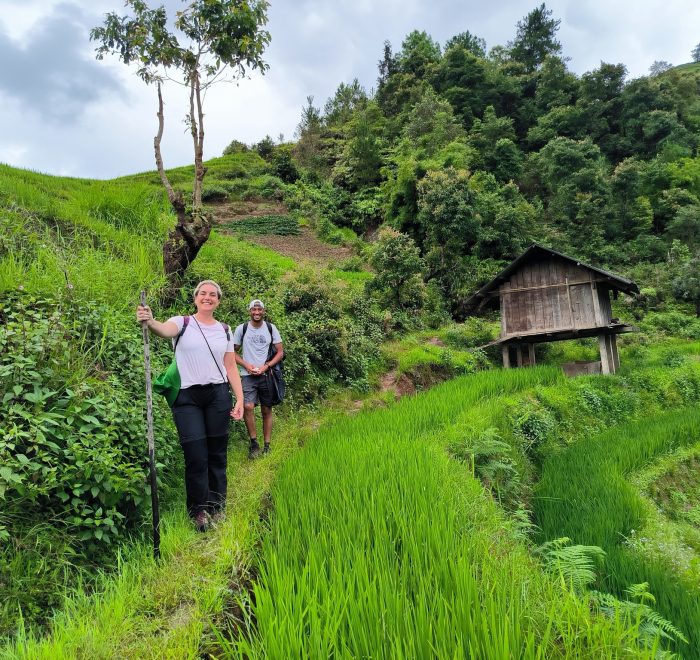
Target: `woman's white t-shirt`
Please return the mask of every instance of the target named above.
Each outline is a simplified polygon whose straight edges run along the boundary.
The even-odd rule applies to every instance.
[[[199,327],[194,317],[190,316],[187,328],[177,341],[176,358],[181,381],[181,389],[185,389],[194,385],[202,385],[226,382],[226,372],[223,361],[224,354],[228,352],[234,352],[234,345],[230,330],[228,341],[225,327],[218,321],[210,325],[199,323]],[[177,325],[179,332],[184,326],[184,316],[176,316],[167,320]],[[211,350],[211,354],[205,342],[205,336]],[[173,338],[174,345],[177,338]]]

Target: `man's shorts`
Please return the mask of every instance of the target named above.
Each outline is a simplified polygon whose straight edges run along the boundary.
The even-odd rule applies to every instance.
[[[251,375],[242,375],[241,378],[244,397],[244,403],[260,404],[269,407],[273,405],[274,397],[274,392],[271,391],[269,385],[269,378],[264,375],[255,376]]]

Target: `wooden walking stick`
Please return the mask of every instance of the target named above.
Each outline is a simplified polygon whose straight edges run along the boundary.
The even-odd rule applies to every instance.
[[[142,327],[144,350],[146,397],[147,413],[147,431],[152,509],[153,533],[153,548],[154,558],[158,559],[160,555],[159,504],[158,498],[154,440],[153,411],[150,355],[149,332],[146,321],[141,321]],[[145,291],[141,291],[140,298],[140,304],[146,307],[146,298]]]

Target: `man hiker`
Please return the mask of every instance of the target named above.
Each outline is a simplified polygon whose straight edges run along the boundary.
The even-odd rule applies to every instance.
[[[273,421],[272,406],[276,402],[272,374],[267,375],[268,371],[284,357],[282,341],[279,331],[275,325],[265,320],[265,306],[261,300],[253,299],[248,306],[250,321],[240,325],[235,330],[233,338],[236,363],[239,365],[244,397],[244,418],[250,439],[249,457],[254,458],[260,454],[260,446],[258,442],[254,408],[259,402],[261,410],[263,426],[263,453],[269,453]],[[271,357],[271,345],[277,350]]]

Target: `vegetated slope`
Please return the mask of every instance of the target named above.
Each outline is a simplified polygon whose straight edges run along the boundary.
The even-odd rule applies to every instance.
[[[542,477],[536,488],[535,517],[543,540],[567,535],[578,543],[601,546],[607,553],[605,578],[600,582],[604,589],[620,593],[632,584],[646,582],[656,598],[656,609],[688,636],[689,646],[679,645],[676,650],[688,658],[700,658],[700,588],[675,575],[669,561],[645,561],[625,543],[632,530],[642,527],[645,514],[641,498],[625,480],[629,474],[654,458],[679,447],[697,443],[700,436],[700,411],[695,408],[667,414],[654,419],[618,427],[597,437],[579,441],[566,451],[545,460]]]
[[[155,172],[108,182],[54,177],[0,165],[0,401],[0,499],[0,636],[16,633],[19,609],[27,625],[45,625],[78,575],[88,584],[99,569],[113,567],[116,550],[124,541],[143,532],[142,522],[150,507],[144,476],[146,469],[142,342],[132,314],[143,288],[159,319],[189,311],[193,285],[204,278],[215,278],[225,290],[218,316],[231,325],[245,320],[247,300],[263,297],[290,350],[286,365],[291,397],[296,403],[313,400],[337,382],[363,384],[379,342],[381,323],[370,310],[350,315],[347,310],[355,307],[361,288],[328,272],[322,278],[301,272],[295,262],[272,251],[214,231],[187,274],[179,300],[165,310],[158,300],[163,286],[162,242],[174,220]],[[213,160],[208,165],[212,175],[259,196],[266,163],[251,152]],[[180,479],[180,451],[166,404],[158,397],[155,402],[157,454],[164,486]],[[168,343],[152,339],[153,371],[158,372],[172,357]],[[183,187],[191,180],[191,167],[172,171],[174,184]],[[305,332],[313,304],[322,310],[314,314],[324,333]],[[163,505],[179,504],[180,489],[166,490]],[[364,347],[357,357],[349,353],[349,345]]]
[[[492,658],[559,656],[617,657],[630,633],[589,612],[588,603],[544,576],[515,538],[514,530],[463,468],[440,450],[440,433],[461,410],[486,398],[515,392],[538,383],[552,383],[563,378],[559,369],[539,369],[493,372],[458,379],[400,403],[386,411],[364,412],[320,430],[301,452],[284,465],[272,491],[273,509],[269,533],[263,540],[258,578],[249,600],[242,601],[245,615],[224,649],[227,654],[243,657],[368,657],[380,652],[388,657],[447,657],[471,655]]]

